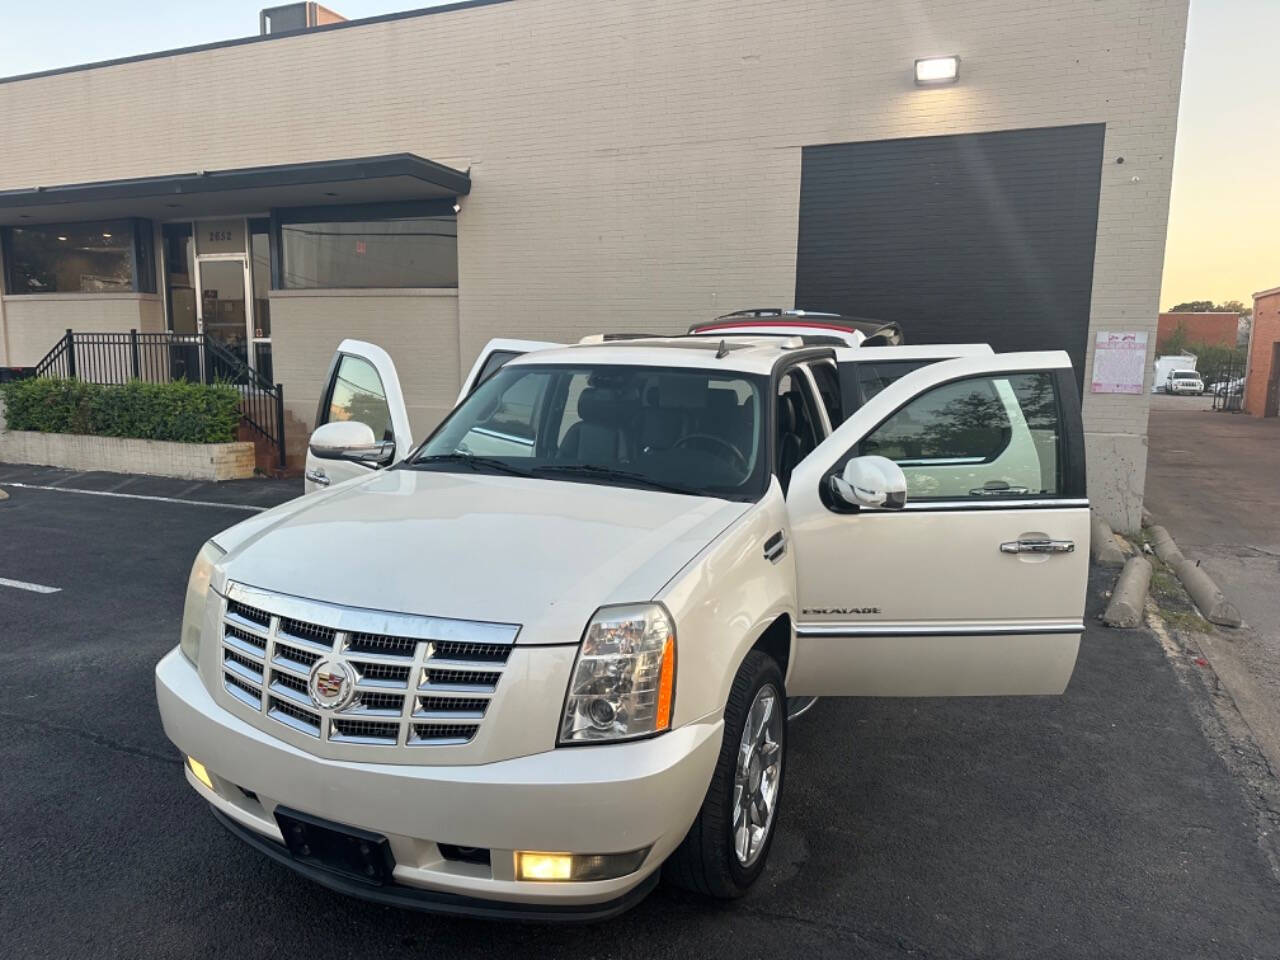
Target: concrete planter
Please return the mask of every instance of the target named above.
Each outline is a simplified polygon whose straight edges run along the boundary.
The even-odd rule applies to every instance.
[[[0,462],[53,466],[82,471],[102,471],[160,476],[195,480],[218,481],[253,477],[255,463],[254,444],[247,442],[202,444],[82,435],[0,430]]]

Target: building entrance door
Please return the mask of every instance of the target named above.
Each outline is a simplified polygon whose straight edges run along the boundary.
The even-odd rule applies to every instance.
[[[268,265],[256,263],[257,258],[250,253],[250,232],[245,218],[199,221],[194,224],[195,250],[194,258],[196,319],[198,330],[215,340],[241,361],[259,372],[269,381],[272,375],[268,310],[266,295]],[[230,377],[230,371],[219,371],[215,362],[205,371],[212,377]]]
[[[220,258],[215,259],[200,257],[197,261],[198,291],[198,320],[201,331],[215,339],[246,364],[252,364],[250,349],[252,304],[246,293],[249,281],[247,258]]]

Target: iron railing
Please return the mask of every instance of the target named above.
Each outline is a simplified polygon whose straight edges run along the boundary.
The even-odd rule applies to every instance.
[[[60,377],[98,384],[122,384],[134,379],[149,382],[189,381],[208,384],[223,383],[236,388],[240,395],[239,410],[243,421],[277,448],[279,466],[285,466],[285,425],[282,385],[271,383],[225,345],[206,334],[118,332],[79,333],[69,329],[35,367],[35,377]]]
[[[1212,409],[1238,413],[1242,409],[1247,358],[1241,354],[1232,356],[1220,366],[1211,383],[1206,383],[1206,387],[1213,393]]]

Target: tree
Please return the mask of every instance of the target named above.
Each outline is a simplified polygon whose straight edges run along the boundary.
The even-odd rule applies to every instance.
[[[1180,320],[1173,331],[1157,345],[1157,352],[1163,355],[1175,355],[1184,353],[1186,348],[1188,335],[1185,323]]]
[[[1229,300],[1217,305],[1211,300],[1181,302],[1173,307],[1167,312],[1234,312],[1243,317],[1249,318],[1252,314],[1252,307],[1248,307],[1238,300]]]

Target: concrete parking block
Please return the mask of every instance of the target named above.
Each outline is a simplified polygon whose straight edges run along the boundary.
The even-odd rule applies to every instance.
[[[1103,614],[1103,622],[1108,626],[1120,628],[1132,628],[1142,623],[1145,602],[1153,569],[1151,564],[1145,557],[1135,556],[1128,560],[1115,585],[1111,599]]]

